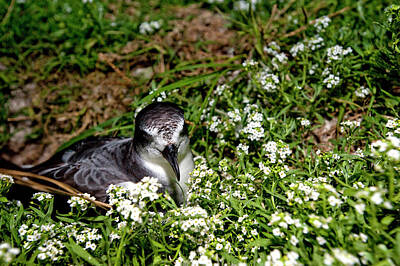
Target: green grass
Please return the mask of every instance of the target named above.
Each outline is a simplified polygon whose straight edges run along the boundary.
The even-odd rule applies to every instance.
[[[84,137],[98,133],[113,135],[132,135],[135,110],[159,98],[178,103],[184,110],[190,125],[191,145],[196,159],[196,168],[190,179],[190,194],[187,206],[177,207],[169,197],[152,193],[152,197],[111,193],[114,198],[114,210],[106,214],[80,203],[67,214],[59,214],[53,207],[53,199],[36,199],[27,208],[10,201],[0,205],[0,241],[11,244],[0,248],[11,258],[10,264],[65,264],[122,265],[197,263],[239,264],[276,265],[280,261],[289,265],[400,265],[400,185],[399,181],[400,141],[400,54],[399,50],[400,8],[385,1],[261,1],[247,11],[237,9],[239,1],[205,2],[199,6],[226,15],[227,25],[241,37],[235,44],[235,51],[244,51],[222,62],[211,55],[205,59],[183,60],[170,48],[154,46],[151,39],[156,35],[163,37],[173,30],[168,22],[176,19],[165,12],[177,6],[187,6],[192,1],[140,1],[129,4],[116,1],[83,3],[79,1],[27,1],[15,1],[9,13],[10,1],[0,1],[0,52],[4,55],[0,61],[7,68],[0,73],[3,82],[0,100],[6,102],[9,91],[28,82],[17,78],[26,70],[34,80],[45,80],[53,74],[69,71],[81,76],[96,70],[106,73],[114,71],[98,59],[99,52],[112,52],[116,54],[130,41],[140,39],[152,46],[121,58],[113,63],[122,69],[137,56],[144,54],[155,60],[154,65],[167,61],[171,69],[156,74],[149,80],[138,82],[144,89],[132,98],[132,111],[99,124],[64,144],[63,148]],[[140,23],[161,20],[163,25],[153,33],[141,34]],[[33,74],[31,63],[45,57],[42,71]],[[310,25],[311,21],[333,14],[330,21]],[[6,128],[7,110],[2,109],[0,123]],[[8,189],[6,180],[1,182],[0,192],[5,196]],[[0,134],[4,144],[9,136],[5,128]],[[0,255],[2,263],[8,264],[6,255]],[[124,71],[127,78],[134,79],[129,71]],[[122,202],[123,197],[133,201],[128,204]],[[138,12],[128,16],[133,7]],[[134,200],[142,201],[140,209]],[[20,248],[18,255],[11,247]],[[148,190],[143,182],[142,191]]]

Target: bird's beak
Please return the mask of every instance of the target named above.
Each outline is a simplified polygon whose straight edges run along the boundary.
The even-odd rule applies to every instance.
[[[172,167],[173,170],[176,175],[178,181],[180,181],[180,173],[178,161],[178,150],[176,146],[172,144],[166,146],[162,153],[163,157],[167,160]]]

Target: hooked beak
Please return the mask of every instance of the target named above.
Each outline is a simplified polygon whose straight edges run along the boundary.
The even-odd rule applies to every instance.
[[[162,152],[163,157],[168,161],[172,168],[176,176],[178,181],[180,181],[180,173],[178,161],[178,150],[176,146],[172,144],[169,145],[168,144]]]

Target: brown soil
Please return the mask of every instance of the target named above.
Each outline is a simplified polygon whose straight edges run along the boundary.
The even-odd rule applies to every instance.
[[[21,84],[12,90],[10,100],[8,104],[10,114],[8,122],[8,127],[12,136],[0,152],[0,156],[15,163],[20,165],[40,163],[48,159],[62,143],[78,135],[85,130],[111,118],[129,111],[130,104],[136,95],[146,92],[151,80],[157,78],[157,74],[167,71],[175,67],[174,62],[196,61],[198,63],[208,60],[215,62],[223,61],[231,57],[236,53],[242,53],[238,47],[246,47],[238,44],[238,37],[234,31],[227,28],[227,21],[220,15],[209,10],[201,9],[197,4],[193,6],[174,8],[175,19],[167,22],[171,30],[153,35],[150,43],[143,40],[132,40],[116,53],[99,54],[98,68],[83,77],[71,70],[66,70],[54,73],[44,80],[38,80],[37,75],[49,58],[42,57],[31,59],[31,73],[21,73]],[[202,68],[189,71],[182,71],[173,77],[189,76],[214,71],[213,69]],[[151,48],[144,53],[137,54],[140,49]],[[171,57],[171,49],[176,60]]]

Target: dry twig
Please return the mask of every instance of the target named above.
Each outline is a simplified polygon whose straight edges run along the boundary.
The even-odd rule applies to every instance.
[[[308,27],[309,26],[315,24],[317,21],[317,19],[315,19],[311,21],[306,25],[304,25],[297,29],[282,36],[282,38],[286,38],[294,36],[307,29]],[[336,12],[329,14],[328,17],[331,18],[339,15],[351,9],[351,7],[345,7],[340,10]]]
[[[119,68],[117,68],[107,56],[108,55],[100,53],[99,56],[100,61],[105,61],[119,76],[129,83],[132,83],[132,80],[127,77]]]
[[[0,168],[0,173],[9,175],[13,177],[16,184],[28,187],[38,191],[69,196],[74,196],[83,198],[91,202],[97,206],[104,209],[112,209],[111,205],[105,203],[100,201],[92,200],[82,195],[80,191],[66,184],[56,180],[43,176],[27,172],[7,169]],[[49,183],[52,185],[48,185],[32,180],[34,179],[44,181]]]

